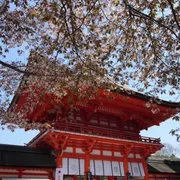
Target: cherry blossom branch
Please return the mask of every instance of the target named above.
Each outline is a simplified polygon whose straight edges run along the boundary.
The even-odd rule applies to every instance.
[[[168,2],[170,5],[171,10],[174,17],[174,19],[179,29],[180,29],[180,25],[177,19],[176,13],[174,9],[173,4],[172,5],[171,0],[168,0]]]
[[[26,70],[19,69],[19,68],[15,66],[4,62],[0,60],[0,65],[4,66],[13,70],[22,74],[29,75],[38,76],[42,76],[40,77],[45,76],[53,77],[55,75],[48,74],[44,75],[46,74],[41,74],[30,72]],[[63,71],[62,74],[64,73]]]
[[[152,17],[151,17],[148,15],[138,10],[130,5],[124,0],[125,1],[123,1],[127,8],[128,7],[131,11],[131,13],[132,15],[138,17],[150,20],[151,21],[162,27],[167,29],[176,37],[179,42],[180,42],[180,38],[171,28],[160,22]],[[132,13],[133,10],[134,13]]]
[[[20,73],[30,75],[37,75],[35,73],[29,72],[25,70],[22,70],[18,68],[17,67],[10,64],[4,62],[0,60],[0,64],[3,66],[7,67]]]

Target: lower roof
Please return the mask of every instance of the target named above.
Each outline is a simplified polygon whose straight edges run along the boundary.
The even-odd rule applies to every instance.
[[[24,146],[20,146],[10,145],[0,144],[0,166],[13,167],[20,167],[39,168],[55,168],[56,166],[55,159],[51,157],[51,152],[46,150],[40,149]]]
[[[148,166],[148,169],[149,173],[154,173],[159,174],[161,173],[180,174],[180,160],[172,160],[168,159],[156,158],[152,158],[154,159],[149,158],[147,162]]]

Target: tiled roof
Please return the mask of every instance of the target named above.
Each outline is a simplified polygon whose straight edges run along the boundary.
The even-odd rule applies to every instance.
[[[180,160],[173,160],[167,159],[169,160],[157,158],[152,158],[154,159],[148,159],[147,164],[148,162],[148,169],[149,173],[176,173],[180,174]]]
[[[50,152],[45,150],[29,147],[24,146],[20,146],[8,145],[0,144],[0,166],[20,167],[45,168],[55,168],[56,166],[56,164],[54,158],[51,157]]]

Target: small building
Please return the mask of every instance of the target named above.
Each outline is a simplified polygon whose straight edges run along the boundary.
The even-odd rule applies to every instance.
[[[36,179],[34,178],[48,179],[52,179],[56,164],[55,159],[51,157],[51,152],[46,150],[28,147],[24,146],[20,146],[10,145],[0,144],[0,178],[9,178],[7,179],[14,178],[12,179],[19,178],[31,178]]]
[[[151,157],[147,160],[149,176],[149,180],[179,180],[180,178],[180,159],[174,160],[161,158],[155,157]]]

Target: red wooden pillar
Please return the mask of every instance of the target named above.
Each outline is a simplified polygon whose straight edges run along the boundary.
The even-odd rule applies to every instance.
[[[56,167],[58,168],[62,168],[62,155],[61,150],[58,150],[57,158],[56,163]]]
[[[86,152],[85,157],[85,165],[84,169],[85,171],[84,179],[88,179],[86,177],[86,173],[89,172],[90,172],[90,154]]]
[[[56,178],[53,178],[53,173],[54,172],[50,171],[48,173],[48,179],[50,180],[54,180]]]
[[[100,180],[100,176],[95,176],[95,178],[93,179]]]
[[[108,176],[108,180],[114,180],[114,177],[112,176]]]
[[[149,180],[149,175],[147,165],[147,163],[144,157],[142,160],[143,170],[144,168],[144,173],[145,175],[144,180]]]
[[[129,172],[128,169],[128,160],[127,156],[124,156],[123,159],[124,173],[124,180],[127,180],[127,173]]]
[[[85,172],[90,172],[90,155],[91,154],[87,153],[85,155]]]
[[[20,169],[18,174],[18,178],[22,178],[22,169]]]
[[[73,180],[77,180],[77,175],[73,175]]]

